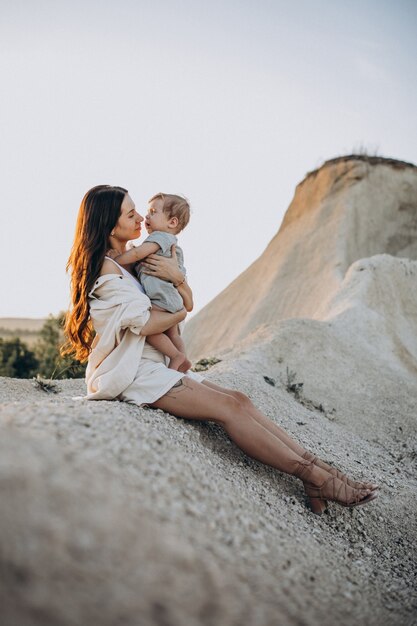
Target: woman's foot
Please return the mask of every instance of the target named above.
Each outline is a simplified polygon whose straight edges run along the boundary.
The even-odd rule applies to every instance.
[[[350,486],[325,470],[320,468],[311,461],[302,460],[304,461],[294,461],[295,468],[292,473],[303,481],[306,494],[310,499],[312,511],[317,514],[321,514],[325,509],[327,500],[333,501],[345,507],[352,507],[362,505],[371,501],[377,497],[376,493],[370,489],[357,489]]]
[[[345,507],[356,507],[370,502],[378,497],[376,492],[371,490],[355,489],[331,475],[319,486],[306,483],[304,485],[306,493],[310,500],[311,507],[313,512],[321,514],[326,507],[326,500],[333,501]]]
[[[375,491],[378,489],[378,485],[370,482],[355,481],[351,479],[345,474],[344,474],[335,468],[329,465],[313,454],[307,451],[303,454],[303,458],[308,461],[310,461],[319,467],[325,470],[337,478],[351,487],[358,489],[370,489],[371,491]]]

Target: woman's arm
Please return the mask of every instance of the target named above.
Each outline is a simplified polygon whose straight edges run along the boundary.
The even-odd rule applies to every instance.
[[[172,257],[165,257],[154,254],[150,254],[142,263],[142,271],[147,274],[172,282],[177,289],[182,298],[187,311],[191,311],[193,308],[193,296],[192,291],[188,284],[184,281],[185,277],[183,273],[179,268],[175,252],[175,245],[171,247]]]
[[[184,277],[183,282],[178,285],[174,284],[178,291],[183,301],[184,306],[187,312],[191,312],[193,309],[193,297],[192,290],[186,282]]]
[[[144,336],[161,333],[184,320],[186,316],[186,311],[182,308],[179,312],[173,313],[163,312],[165,311],[152,310],[149,318],[145,325],[142,328],[140,334]]]

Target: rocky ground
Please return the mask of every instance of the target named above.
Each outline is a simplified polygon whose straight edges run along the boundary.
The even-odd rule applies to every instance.
[[[359,478],[369,478],[380,483],[380,498],[366,506],[347,510],[332,503],[328,512],[319,518],[307,509],[300,481],[246,458],[216,425],[177,419],[161,412],[115,402],[90,402],[72,399],[84,393],[83,381],[59,381],[57,395],[35,388],[32,381],[0,379],[0,487],[2,504],[0,542],[0,601],[6,626],[107,624],[140,625],[252,625],[414,624],[416,619],[416,440],[407,423],[403,430],[400,415],[392,416],[397,425],[395,441],[361,437],[336,418],[300,402],[288,386],[285,361],[280,364],[282,375],[266,360],[264,370],[242,359],[226,359],[207,372],[210,379],[223,385],[244,389],[263,410],[313,451]]]

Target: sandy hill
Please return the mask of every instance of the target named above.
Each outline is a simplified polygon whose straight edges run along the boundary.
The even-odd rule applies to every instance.
[[[330,161],[318,170],[308,175],[297,187],[294,198],[285,216],[281,227],[260,258],[187,323],[185,333],[189,353],[193,359],[216,354],[234,346],[251,332],[263,324],[270,324],[282,319],[298,318],[323,319],[328,313],[329,304],[339,291],[347,271],[355,261],[384,253],[397,257],[417,259],[417,168],[410,164],[388,159],[353,156]]]
[[[357,477],[374,479],[381,487],[377,501],[350,511],[334,505],[320,518],[307,510],[300,482],[245,457],[215,425],[178,420],[169,415],[116,402],[88,402],[73,399],[85,392],[83,381],[58,381],[56,394],[48,394],[26,381],[0,378],[0,606],[4,624],[16,626],[78,626],[86,624],[137,626],[334,626],[335,622],[346,626],[412,626],[416,617],[417,443],[417,353],[416,168],[391,161],[351,158],[328,163],[300,184],[282,227],[261,258],[252,266],[228,288],[188,324],[187,336],[196,356],[220,356],[222,360],[206,373],[210,381],[246,390],[257,405],[307,447]],[[218,319],[225,320],[226,334],[217,331]],[[222,317],[211,321],[223,300]],[[249,282],[263,288],[248,290]]]

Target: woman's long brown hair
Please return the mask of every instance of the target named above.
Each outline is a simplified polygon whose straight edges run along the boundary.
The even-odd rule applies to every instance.
[[[62,354],[72,354],[78,361],[85,361],[89,355],[94,334],[89,313],[88,296],[100,272],[109,243],[110,233],[116,225],[121,212],[121,206],[127,190],[123,188],[106,185],[100,185],[93,188],[86,193],[81,203],[77,220],[74,241],[66,270],[71,274],[71,307],[67,314],[64,329],[67,340],[61,351]]]

